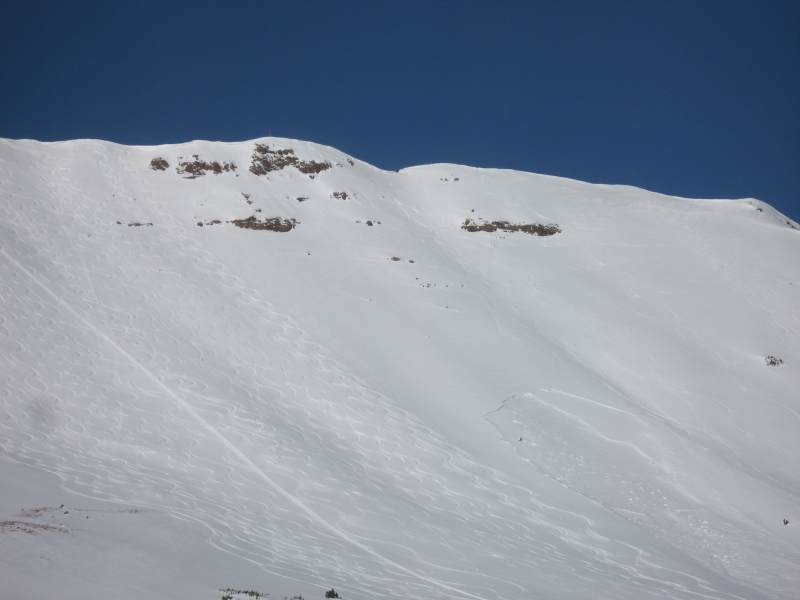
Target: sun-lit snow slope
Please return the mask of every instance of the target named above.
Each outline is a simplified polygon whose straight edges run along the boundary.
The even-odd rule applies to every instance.
[[[140,509],[136,527],[108,517],[102,527],[58,517],[69,533],[43,529],[27,535],[8,525],[0,534],[1,585],[33,597],[85,597],[219,597],[224,586],[319,599],[332,586],[346,599],[798,598],[800,551],[800,229],[763,202],[685,200],[628,187],[599,185],[512,171],[435,164],[387,173],[325,146],[267,137],[256,142],[130,147],[95,141],[52,143],[0,140],[0,442],[8,474],[47,471],[59,476],[67,505],[96,502]],[[11,511],[49,505],[51,492],[30,483],[0,519],[43,524],[45,517]],[[462,229],[464,221],[557,224],[562,232],[549,236]],[[240,228],[229,221],[251,217],[297,221],[289,232]],[[124,553],[164,554],[157,581]],[[6,499],[22,484],[9,474],[2,482]],[[95,568],[115,552],[123,554],[115,569]],[[191,179],[194,161],[210,169]]]

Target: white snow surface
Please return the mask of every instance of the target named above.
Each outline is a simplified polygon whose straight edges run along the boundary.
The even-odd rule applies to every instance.
[[[800,228],[760,200],[688,200],[624,186],[597,185],[543,175],[442,164],[385,172],[329,147],[288,139],[266,138],[242,143],[197,142],[155,147],[130,147],[94,140],[46,143],[0,139],[0,598],[220,598],[222,587],[320,599],[331,586],[345,599],[753,599],[800,598]],[[291,165],[260,176],[248,171],[256,143],[292,150],[298,159],[332,164],[313,178]],[[464,219],[560,225],[553,236],[463,230]],[[180,156],[234,164],[238,169],[189,179],[176,171]],[[243,229],[228,221],[249,217],[297,219],[290,232]],[[148,167],[157,156],[170,163],[163,172]]]

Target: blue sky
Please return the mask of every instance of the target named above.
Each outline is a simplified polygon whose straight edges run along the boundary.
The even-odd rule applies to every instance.
[[[800,221],[800,2],[671,1],[438,2],[162,1],[158,2],[53,2],[5,3],[0,14],[0,137],[47,140],[98,138],[129,144],[152,144],[200,139],[243,140],[270,134],[325,143],[386,169],[435,162],[518,169],[604,183],[622,183],[686,197],[762,199]]]

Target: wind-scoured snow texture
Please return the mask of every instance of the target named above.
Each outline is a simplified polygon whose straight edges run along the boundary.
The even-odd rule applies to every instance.
[[[332,587],[345,599],[796,598],[800,592],[800,419],[800,229],[762,201],[685,200],[621,186],[596,185],[519,172],[437,164],[387,173],[321,145],[268,137],[243,144],[196,142],[173,146],[128,147],[97,141],[52,143],[0,140],[0,442],[3,451],[0,521],[34,523],[0,532],[0,581],[21,597],[218,598],[222,588],[319,599]],[[153,159],[175,166],[195,154],[209,165],[252,165],[189,180],[173,168],[151,169]],[[558,225],[551,235],[524,235],[499,228],[470,232],[461,226],[474,223]],[[234,226],[277,218],[297,226],[277,232]],[[60,502],[72,511],[30,512]],[[94,506],[139,512],[84,513]]]

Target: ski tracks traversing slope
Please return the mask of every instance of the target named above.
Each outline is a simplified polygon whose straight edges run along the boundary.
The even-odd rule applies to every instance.
[[[285,506],[282,511],[280,499],[274,492],[267,497],[269,506],[242,508],[243,498],[251,502],[253,497],[263,496],[263,492],[251,491],[230,473],[221,481],[209,476],[208,469],[217,461],[226,469],[234,470],[238,461],[221,461],[215,458],[213,439],[197,428],[198,423],[182,421],[174,406],[163,406],[163,394],[139,383],[128,382],[117,369],[113,376],[114,385],[133,388],[134,394],[122,395],[123,400],[107,406],[118,395],[107,382],[109,376],[102,377],[101,368],[92,367],[88,379],[100,383],[99,389],[94,391],[101,397],[93,403],[87,402],[82,411],[67,419],[61,431],[48,437],[44,444],[50,451],[17,456],[24,460],[35,460],[53,468],[86,493],[92,493],[114,498],[121,487],[128,490],[144,488],[148,493],[135,493],[119,500],[142,502],[161,507],[172,507],[208,524],[218,537],[217,543],[231,551],[253,557],[270,556],[269,568],[278,571],[286,570],[296,577],[304,574],[299,565],[311,565],[315,567],[303,575],[308,578],[318,577],[326,571],[329,579],[341,579],[352,588],[351,578],[356,577],[367,590],[376,588],[368,585],[381,571],[374,565],[362,567],[346,563],[345,556],[352,555],[352,548],[343,547],[334,540],[328,540],[326,551],[335,553],[336,563],[326,568],[326,557],[309,551],[302,543],[288,541],[294,538],[284,528],[295,529],[295,534],[309,527],[296,522],[296,517]],[[497,498],[496,493],[476,507],[474,498],[470,500],[455,493],[456,503],[467,503],[466,509],[439,512],[440,517],[453,512],[474,526],[491,515],[485,510],[504,498]],[[318,473],[305,473],[301,464],[289,464],[288,483],[296,487],[289,492],[300,499],[304,480],[321,482],[326,493],[330,494],[338,486],[325,483]],[[420,494],[419,483],[430,479],[430,473],[418,470],[410,473],[413,483],[395,487],[395,492]],[[478,590],[487,585],[483,593],[498,594],[509,583],[495,580],[485,583],[486,573],[479,573],[473,586]],[[409,515],[419,511],[421,502],[405,501],[395,519],[406,528],[412,525]],[[457,567],[439,566],[439,575],[456,575],[461,584],[473,575]],[[469,548],[469,540],[452,539],[452,534],[459,530],[443,528],[442,534],[447,537],[447,545],[453,544],[464,552]],[[409,479],[409,467],[393,470],[384,463],[379,470],[384,476]],[[408,553],[413,544],[406,546],[395,558],[419,565],[418,552]],[[502,512],[495,521],[502,524],[500,532],[512,537],[515,529]],[[228,432],[213,420],[214,412],[208,411],[200,423],[210,422],[211,428],[224,436]],[[314,527],[298,541],[309,541],[317,537],[326,538],[325,531],[314,533]],[[279,531],[274,531],[254,519],[265,513],[270,515],[269,522]],[[378,523],[373,521],[364,533],[376,538]],[[400,450],[403,463],[411,458],[407,442],[400,442],[407,447]],[[374,511],[383,519],[391,518],[386,505]],[[426,501],[442,495],[441,489],[435,489],[423,496]],[[172,461],[165,462],[165,456],[153,449],[160,446],[168,451]],[[386,547],[377,557],[379,562],[387,562],[381,555],[392,554],[392,547]],[[17,425],[25,423],[28,418],[24,415],[11,415]],[[444,451],[442,461],[452,462],[455,458],[452,451]],[[391,439],[392,427],[380,427],[380,434]],[[336,571],[344,561],[348,570],[346,578]],[[424,524],[424,537],[430,536],[432,521]],[[480,486],[485,492],[498,483],[489,481]],[[418,429],[409,431],[417,438],[422,438],[425,432]],[[15,289],[11,296],[25,300],[25,294]],[[304,433],[305,448],[312,451],[314,447]],[[139,362],[117,347],[119,351],[135,365]],[[427,456],[414,462],[417,467],[431,459]],[[239,434],[246,429],[237,424],[231,429]],[[436,589],[423,589],[418,593],[432,595]],[[80,352],[73,359],[78,363],[85,363]],[[555,520],[539,516],[540,525]],[[420,572],[417,577],[425,582],[430,576]],[[322,508],[321,497],[309,498]],[[14,339],[23,337],[19,331],[11,332]],[[98,332],[112,347],[117,345],[108,338]],[[381,540],[371,539],[372,545],[381,545]],[[70,447],[69,441],[80,448],[79,452]],[[196,476],[193,471],[198,470],[206,475]],[[430,446],[424,449],[428,455],[433,450]],[[560,537],[568,534],[568,530],[561,530]],[[265,547],[263,542],[264,538],[271,540]],[[302,423],[302,419],[294,418],[294,423]],[[342,532],[345,541],[351,536]],[[263,453],[264,444],[257,443]],[[491,538],[481,542],[491,544]],[[50,461],[58,456],[55,465]],[[148,432],[155,425],[156,432]],[[193,465],[197,460],[201,461],[200,465]],[[587,586],[593,578],[587,578]],[[83,332],[84,337],[92,332]],[[128,373],[128,378],[137,373]],[[73,310],[65,306],[68,313]],[[201,485],[191,483],[198,480]],[[76,314],[82,320],[87,318]],[[108,442],[116,437],[116,442]],[[408,425],[399,427],[408,429]]]
[[[102,407],[92,415],[83,413],[67,419],[62,431],[56,436],[50,436],[49,440],[31,439],[33,443],[44,441],[44,446],[50,448],[50,452],[34,452],[29,456],[25,451],[25,442],[18,448],[5,448],[10,455],[22,460],[33,460],[53,468],[63,476],[74,479],[73,484],[88,486],[87,492],[102,493],[111,491],[111,498],[117,492],[119,484],[128,480],[128,488],[144,484],[155,497],[149,499],[149,504],[162,507],[174,505],[177,499],[178,506],[184,504],[184,511],[188,502],[194,505],[187,511],[192,517],[201,519],[219,534],[216,524],[228,524],[228,528],[232,530],[229,536],[234,540],[244,534],[245,538],[252,536],[264,537],[264,527],[252,522],[253,515],[237,508],[243,498],[252,498],[254,494],[241,493],[234,481],[225,482],[211,481],[215,483],[231,483],[232,498],[218,487],[209,491],[198,507],[198,498],[204,496],[196,490],[181,489],[181,484],[185,485],[191,478],[191,464],[194,459],[199,459],[204,463],[206,472],[215,461],[214,454],[205,454],[213,449],[213,444],[209,444],[208,436],[227,447],[235,456],[231,467],[249,467],[273,488],[268,497],[270,504],[269,509],[263,507],[256,514],[268,512],[272,518],[281,521],[281,529],[286,528],[290,521],[297,521],[285,505],[281,511],[279,499],[290,500],[289,504],[305,508],[305,512],[322,528],[322,532],[312,532],[306,533],[307,540],[303,540],[302,534],[299,541],[307,541],[313,545],[313,538],[330,538],[330,533],[334,534],[333,540],[329,540],[327,551],[338,551],[339,560],[354,550],[347,545],[354,546],[376,559],[379,565],[388,565],[391,570],[398,570],[412,576],[412,580],[417,579],[458,594],[457,590],[421,574],[415,574],[376,553],[353,538],[328,523],[306,508],[304,504],[277,485],[269,478],[263,476],[263,471],[257,467],[236,448],[216,429],[209,425],[207,421],[155,378],[151,375],[152,383],[163,389],[154,391],[163,398],[165,391],[178,407],[188,411],[187,419],[194,417],[194,423],[190,423],[188,432],[175,421],[177,414],[168,415],[169,418],[154,419],[158,414],[153,415],[148,411],[136,411],[135,403],[143,396],[155,394],[136,385],[137,396],[124,404],[128,414],[123,413],[118,418],[122,423],[114,424],[114,419],[101,425],[98,421],[109,421],[102,418],[108,407]],[[285,534],[281,536],[272,535],[273,544],[266,548],[261,548],[255,554],[260,560],[264,559],[264,549],[274,553],[275,557],[270,569],[278,569],[282,562],[289,561],[290,571],[297,571],[300,565],[316,566],[306,573],[306,577],[313,578],[320,576],[316,569],[324,569],[326,560],[315,553],[307,556],[308,549],[301,544],[287,543],[291,536]],[[158,444],[151,434],[146,440],[139,439],[139,428],[146,429],[154,424],[158,425],[160,420],[160,426],[157,430],[157,435],[165,441],[178,439],[184,442],[188,439],[190,448],[182,451],[187,453],[179,464],[163,464],[164,456],[150,457],[158,459],[156,464],[148,465],[147,454],[155,452],[153,448],[163,447],[172,453],[180,452],[179,444]],[[98,335],[116,350],[144,375],[149,374],[140,363],[109,338],[98,331]],[[6,414],[6,421],[13,420],[17,425],[24,424],[28,417],[24,412],[20,414]],[[72,310],[67,304],[59,303],[70,313],[77,317],[81,325],[87,325],[91,329],[95,329],[88,320]],[[237,547],[235,541],[226,541],[229,549],[241,552],[246,556],[248,548]],[[380,568],[372,565],[371,570],[361,574],[367,580],[375,577]],[[64,447],[63,443],[71,439],[80,449],[79,453],[73,454],[68,446]],[[232,511],[225,512],[222,516],[214,515],[213,509],[227,506],[234,507]],[[129,501],[148,502],[148,494],[139,495],[124,499]],[[87,379],[95,381],[100,379],[98,371],[90,367]],[[127,432],[117,443],[103,442],[122,432]],[[106,401],[115,395],[108,388],[100,390]],[[303,476],[302,470],[293,470],[292,477]],[[23,337],[19,331],[12,331],[13,339]],[[302,523],[295,523],[296,529],[309,529],[307,524],[304,528]],[[13,383],[8,383],[6,388],[19,393],[23,390],[13,390]],[[17,430],[15,437],[25,436],[25,432]],[[84,356],[80,353],[75,358],[79,363]],[[349,578],[357,575],[357,570],[348,573]],[[161,500],[162,495],[169,496],[169,501]],[[205,436],[196,426],[206,429]],[[246,512],[243,518],[236,518],[241,512]],[[214,496],[221,496],[220,500],[214,502]],[[337,548],[342,542],[346,543],[344,548]],[[176,406],[166,407],[174,412]],[[57,457],[55,465],[50,459]],[[123,405],[117,404],[116,409],[121,409]],[[17,296],[25,296],[15,290]],[[210,504],[211,514],[206,512]],[[105,467],[109,462],[113,467]],[[146,447],[141,448],[143,440]],[[337,543],[336,533],[340,539]],[[6,255],[11,262],[15,261]],[[96,414],[100,419],[93,418]],[[9,445],[14,444],[11,439]],[[334,548],[330,547],[332,541]],[[117,372],[115,379],[119,376]]]
[[[20,218],[14,224],[19,239],[37,241],[40,263],[19,241],[3,247],[9,258],[2,280],[16,283],[2,295],[10,301],[4,314],[23,315],[29,326],[6,325],[9,338],[24,347],[8,350],[16,371],[5,381],[4,426],[7,453],[22,460],[37,461],[61,473],[73,488],[97,495],[165,507],[206,523],[214,532],[215,545],[264,565],[267,570],[326,585],[344,586],[354,594],[432,598],[464,593],[481,597],[758,597],[758,593],[730,582],[666,549],[638,539],[634,529],[602,507],[560,493],[543,478],[524,476],[519,484],[464,454],[387,397],[355,377],[290,316],[242,277],[243,271],[219,259],[227,253],[201,247],[197,237],[164,206],[157,229],[93,234],[103,241],[76,243],[68,231],[33,230]],[[76,214],[98,215],[77,190],[57,185]],[[148,187],[137,174],[140,184],[113,182],[139,201],[147,200]],[[88,299],[81,281],[88,269],[75,273],[72,264],[91,264],[94,291]],[[30,406],[51,407],[51,428],[43,428],[21,397]],[[29,277],[36,277],[53,294],[46,302]],[[74,322],[75,314],[97,329],[96,334]],[[89,228],[102,225],[96,217],[83,219]],[[529,491],[532,480],[539,486],[537,498]],[[41,351],[43,339],[54,351]],[[112,236],[136,236],[114,241]]]
[[[794,562],[791,544],[776,544],[759,525],[742,521],[737,511],[731,509],[722,493],[716,496],[688,481],[681,475],[691,462],[694,469],[705,474],[715,488],[725,490],[726,478],[730,477],[714,449],[705,447],[706,442],[695,435],[681,432],[655,418],[644,418],[592,400],[555,390],[541,390],[533,394],[518,395],[507,399],[500,410],[486,416],[509,440],[513,439],[516,450],[539,470],[568,488],[597,502],[672,546],[676,552],[684,553],[710,569],[722,569],[742,580],[767,577],[765,564],[776,568],[777,573],[790,573]],[[782,578],[776,578],[769,583],[775,590],[783,587]],[[792,588],[787,586],[782,592],[789,594]],[[754,478],[754,487],[763,484]]]

